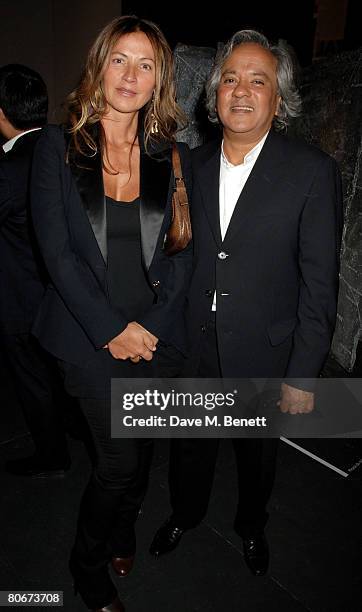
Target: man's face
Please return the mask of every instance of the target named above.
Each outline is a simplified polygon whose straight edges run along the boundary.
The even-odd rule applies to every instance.
[[[277,61],[270,51],[255,43],[243,43],[234,49],[223,65],[221,79],[217,91],[216,106],[219,119],[224,128],[224,134],[239,134],[245,136],[246,142],[258,142],[270,128],[278,107],[280,99],[277,92],[277,84],[276,73]]]

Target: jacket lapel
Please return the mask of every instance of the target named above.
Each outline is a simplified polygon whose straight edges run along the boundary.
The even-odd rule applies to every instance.
[[[218,246],[220,246],[222,241],[220,226],[219,203],[219,186],[220,164],[220,143],[218,142],[211,145],[211,154],[203,165],[200,166],[198,174],[199,178],[199,186],[202,196],[202,200],[211,229],[215,240]]]
[[[142,138],[140,138],[140,210],[141,242],[144,265],[148,271],[152,261],[164,218],[166,206],[172,187],[170,183],[171,170],[170,150],[157,151],[151,156],[145,152]],[[69,161],[72,173],[83,204],[91,225],[105,264],[107,264],[107,239],[106,206],[103,181],[101,156],[99,149],[95,156],[86,158],[73,151]]]
[[[280,181],[280,174],[284,172],[287,161],[283,153],[283,137],[270,130],[270,132],[243,189],[239,197],[229,224],[224,240],[224,244],[228,243],[237,237],[247,217],[257,211],[265,211],[272,192],[274,183]]]
[[[80,196],[104,261],[107,265],[107,238],[106,215],[106,203],[104,193],[101,156],[99,149],[94,157],[85,157],[73,152],[69,160],[70,167]]]
[[[171,172],[170,158],[165,156],[165,154],[156,154],[151,156],[141,149],[140,176],[140,213],[141,235],[141,242],[144,265],[148,271],[154,255],[165,214],[166,205],[169,199],[172,186],[170,182]]]

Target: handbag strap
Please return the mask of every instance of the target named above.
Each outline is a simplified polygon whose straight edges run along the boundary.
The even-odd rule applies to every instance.
[[[173,144],[172,151],[172,163],[175,180],[175,185],[176,189],[179,199],[179,203],[181,206],[188,205],[188,201],[186,189],[183,177],[180,156],[176,144]]]

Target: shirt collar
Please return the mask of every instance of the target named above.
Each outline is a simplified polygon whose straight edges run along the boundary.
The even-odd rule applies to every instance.
[[[244,158],[244,162],[241,164],[235,165],[228,161],[224,152],[224,141],[222,141],[221,150],[221,161],[224,167],[229,170],[236,168],[241,168],[246,166],[255,161],[259,154],[262,148],[269,133],[269,130],[264,136],[249,152]]]
[[[9,152],[13,147],[16,141],[23,136],[28,133],[42,129],[43,128],[39,127],[37,128],[33,128],[25,131],[17,135],[3,144],[2,147],[5,153]]]

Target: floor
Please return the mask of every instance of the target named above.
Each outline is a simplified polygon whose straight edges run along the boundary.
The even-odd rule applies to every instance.
[[[270,571],[266,576],[257,578],[250,575],[244,563],[240,538],[231,530],[235,505],[235,472],[231,445],[228,441],[222,442],[212,497],[207,518],[198,528],[185,534],[177,550],[157,560],[148,555],[148,548],[155,530],[168,514],[167,463],[167,441],[157,441],[149,491],[137,526],[138,554],[132,575],[116,581],[127,612],[256,612],[267,611],[290,612],[362,612],[362,498],[361,491],[362,469],[362,438],[356,439],[292,440],[301,449],[281,440],[276,481],[270,504],[270,517],[267,534],[271,549]],[[82,441],[70,438],[72,468],[63,479],[35,480],[9,476],[2,468],[5,460],[32,452],[31,440],[27,433],[9,381],[3,377],[0,419],[0,477],[2,496],[0,516],[3,527],[0,542],[0,590],[22,590],[28,591],[61,590],[64,596],[63,611],[80,612],[86,609],[79,597],[74,597],[66,562],[73,538],[79,500],[90,470],[90,461]]]

